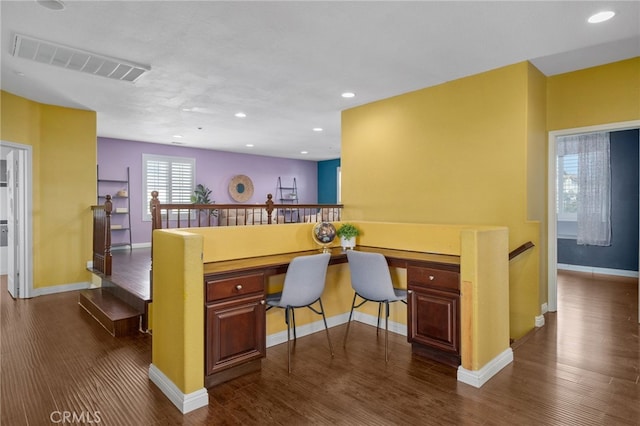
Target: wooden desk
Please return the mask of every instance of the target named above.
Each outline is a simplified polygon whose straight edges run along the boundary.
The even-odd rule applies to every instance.
[[[260,359],[266,355],[266,280],[268,276],[286,273],[289,264],[294,257],[317,254],[317,250],[290,253],[209,263],[204,264],[205,318],[205,386],[210,387],[260,368]],[[391,267],[407,268],[408,308],[408,339],[414,353],[456,366],[460,364],[460,328],[459,311],[460,289],[460,257],[454,256],[359,246],[355,250],[382,253]],[[333,248],[329,265],[347,263],[347,257],[341,248]]]

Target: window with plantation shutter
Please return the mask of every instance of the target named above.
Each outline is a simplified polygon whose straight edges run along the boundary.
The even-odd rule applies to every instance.
[[[143,154],[143,194],[147,194],[143,199],[143,220],[150,221],[151,219],[149,208],[149,203],[152,191],[158,191],[160,202],[164,204],[182,203],[183,204],[191,202],[191,197],[195,184],[195,159],[147,154]]]

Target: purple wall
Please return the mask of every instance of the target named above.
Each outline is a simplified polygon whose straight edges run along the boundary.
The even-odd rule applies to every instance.
[[[228,190],[229,183],[235,175],[244,174],[252,180],[254,187],[254,195],[247,203],[265,203],[268,192],[272,194],[276,199],[277,178],[282,176],[283,184],[287,186],[296,178],[300,203],[317,203],[317,163],[313,161],[287,159],[200,149],[98,137],[97,149],[100,179],[124,179],[126,175],[126,168],[130,167],[130,191],[132,238],[133,244],[150,242],[151,223],[142,221],[143,198],[142,193],[142,154],[150,154],[196,158],[196,184],[200,182],[212,190],[211,199],[220,204],[232,204],[236,202],[231,199]],[[145,206],[150,196],[146,195]]]

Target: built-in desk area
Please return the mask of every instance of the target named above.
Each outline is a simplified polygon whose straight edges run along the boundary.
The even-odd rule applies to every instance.
[[[319,248],[311,237],[312,223],[259,226],[196,228],[180,230],[155,230],[153,238],[153,301],[151,321],[153,334],[152,361],[149,371],[150,378],[183,413],[207,404],[206,387],[231,378],[238,373],[258,367],[266,349],[265,338],[281,333],[286,328],[283,320],[264,320],[265,297],[285,271],[290,259],[299,255],[317,253]],[[409,291],[409,306],[405,314],[391,319],[405,325],[413,353],[438,359],[450,365],[458,365],[458,380],[479,387],[513,359],[509,343],[509,295],[508,232],[505,227],[457,225],[440,225],[351,221],[363,231],[358,239],[358,250],[382,251]],[[328,272],[323,300],[329,324],[345,323],[353,292],[350,286],[346,257],[336,243]],[[296,315],[296,326],[304,326],[305,317]],[[238,332],[240,324],[252,332]]]
[[[267,278],[272,275],[284,274],[293,257],[317,254],[317,250],[312,250],[234,260],[205,263],[203,268],[205,299],[205,386],[210,387],[260,368],[259,360],[266,355],[266,328],[265,299],[267,292]],[[355,250],[382,253],[391,267],[407,269],[408,307],[408,338],[414,353],[457,367],[460,363],[460,257],[456,256],[361,246]],[[332,248],[330,266],[347,262],[346,252],[339,248]]]

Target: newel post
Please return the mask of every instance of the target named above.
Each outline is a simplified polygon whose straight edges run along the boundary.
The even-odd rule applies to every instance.
[[[158,196],[159,195],[158,191],[152,191],[151,194],[152,199],[150,201],[150,209],[152,225],[152,232],[156,229],[161,229],[162,227],[161,217],[160,210],[158,207],[160,203]]]
[[[268,193],[270,194],[267,194],[266,208],[267,214],[268,224],[272,224],[272,213],[274,209],[274,203],[272,199],[272,194]]]
[[[151,242],[151,261],[149,274],[151,295],[153,292],[153,233],[155,229],[162,229],[161,215],[160,208],[159,209],[160,202],[158,198],[159,193],[155,190],[151,192],[150,209],[152,225]]]
[[[113,207],[112,199],[111,195],[106,194],[105,198],[104,209],[105,213],[104,246],[104,269],[103,273],[108,276],[110,276],[112,271],[112,265],[111,242],[111,215]]]

